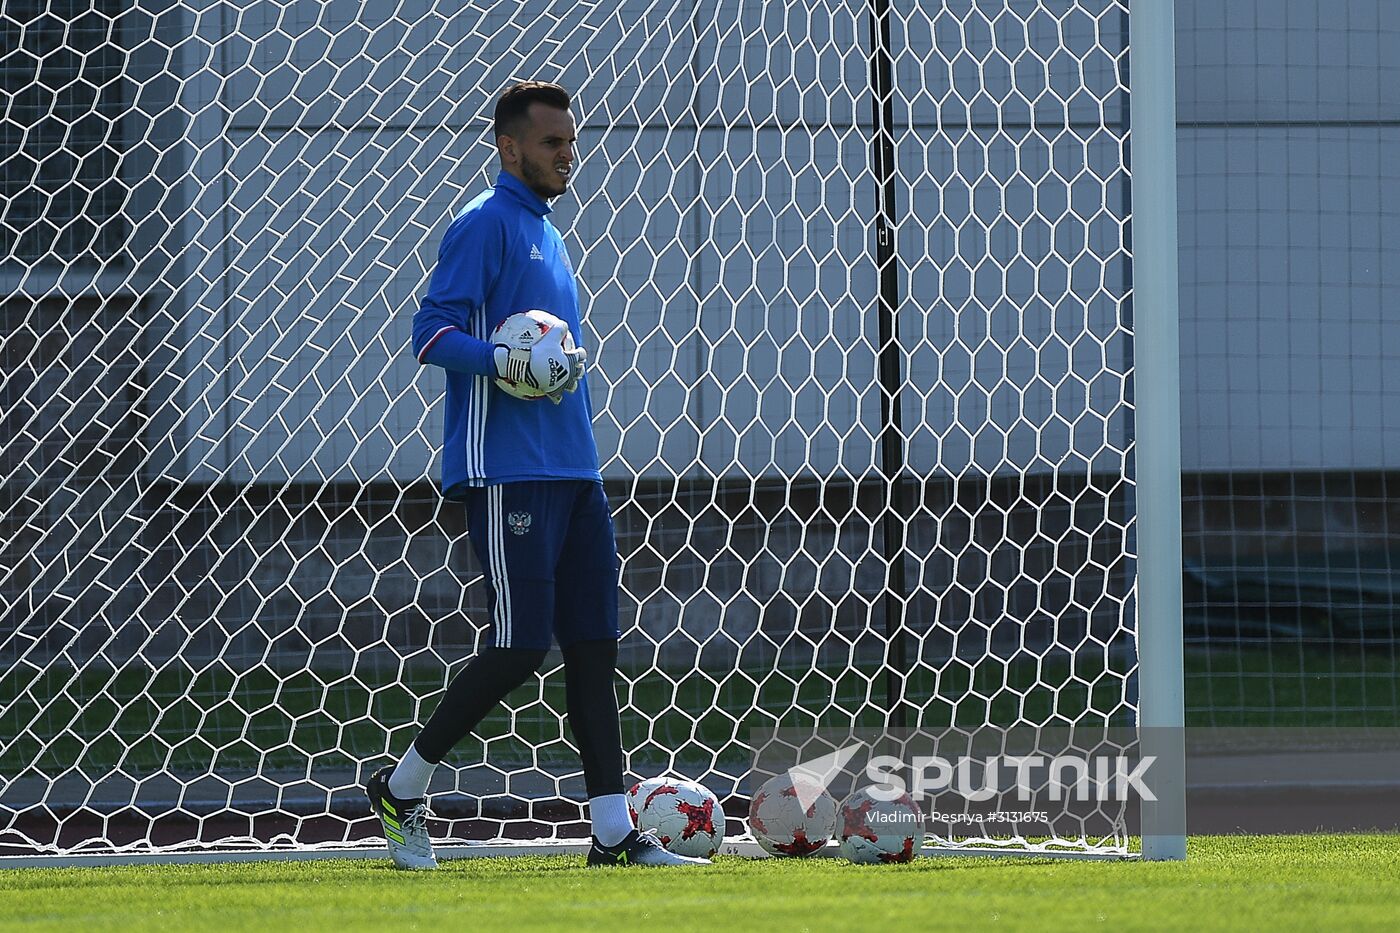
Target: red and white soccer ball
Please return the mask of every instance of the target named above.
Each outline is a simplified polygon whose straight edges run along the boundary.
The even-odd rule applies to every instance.
[[[790,775],[784,774],[770,779],[762,785],[751,801],[749,812],[750,831],[761,847],[771,855],[782,857],[805,857],[820,852],[834,836],[837,826],[837,803],[823,788],[814,784],[802,786],[800,794]]]
[[[576,345],[572,333],[565,322],[553,314],[539,310],[529,310],[511,315],[499,323],[493,331],[490,340],[491,344],[499,344],[515,349],[529,349],[554,328],[563,328],[562,346],[565,351],[573,351]],[[536,388],[519,381],[498,377],[495,383],[506,393],[523,400],[535,400],[543,398],[559,389],[567,382],[569,374],[566,369],[555,374],[549,384]]]
[[[668,850],[679,855],[706,858],[712,856],[724,841],[725,815],[716,796],[699,782],[669,779],[642,783],[636,786],[637,794],[636,820],[639,830],[653,832]]]
[[[905,794],[893,801],[876,800],[867,790],[858,790],[841,803],[839,854],[852,862],[864,864],[909,862],[916,856],[924,840],[923,814],[910,796]]]

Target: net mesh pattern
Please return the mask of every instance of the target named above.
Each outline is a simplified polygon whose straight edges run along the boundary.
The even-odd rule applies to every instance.
[[[554,214],[579,274],[596,430],[622,554],[623,729],[633,775],[678,772],[742,797],[746,727],[883,723],[891,674],[910,720],[932,726],[1132,722],[1134,715],[1131,282],[1126,5],[1116,0],[902,3],[891,15],[902,466],[882,460],[879,314],[869,8],[856,2],[469,2],[8,2],[5,4],[4,186],[3,497],[0,501],[0,849],[63,852],[366,844],[377,832],[358,788],[371,769],[400,755],[462,661],[484,642],[486,589],[456,507],[436,494],[444,379],[411,358],[409,325],[448,219],[495,175],[489,115],[499,89],[520,78],[556,79],[574,91],[581,163]],[[557,838],[581,833],[582,776],[563,714],[562,674],[552,662],[458,748],[435,782],[440,838]],[[1122,849],[1120,834],[1051,840],[966,838],[954,843]],[[903,666],[894,671],[885,621],[893,598],[902,621]]]

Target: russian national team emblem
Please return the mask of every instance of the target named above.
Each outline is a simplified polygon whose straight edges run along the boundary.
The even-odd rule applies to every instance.
[[[512,533],[518,536],[522,536],[529,531],[532,521],[532,517],[529,512],[517,511],[509,514],[507,518],[508,525]]]

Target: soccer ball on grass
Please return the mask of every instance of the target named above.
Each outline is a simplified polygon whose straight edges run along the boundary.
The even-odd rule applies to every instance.
[[[672,779],[656,779],[633,786],[636,793],[635,819],[639,830],[653,832],[668,850],[679,855],[706,858],[712,856],[724,841],[725,815],[716,795],[698,782]],[[629,790],[629,809],[633,808],[632,794]]]
[[[824,789],[815,785],[796,786],[789,774],[781,774],[765,782],[752,799],[749,811],[750,830],[761,847],[771,855],[781,857],[805,857],[821,852],[834,836],[837,826],[837,803]]]
[[[840,855],[853,862],[867,864],[911,861],[917,854],[924,840],[923,814],[908,793],[893,801],[876,800],[867,790],[857,790],[842,802],[840,809]]]

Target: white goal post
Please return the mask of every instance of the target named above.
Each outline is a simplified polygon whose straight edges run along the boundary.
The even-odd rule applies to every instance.
[[[496,94],[515,79],[554,79],[573,91],[581,143],[573,190],[553,207],[579,277],[596,433],[623,561],[621,711],[631,774],[684,773],[737,804],[746,799],[749,727],[899,723],[936,726],[1181,725],[1179,458],[1176,452],[1174,99],[1170,0],[622,0],[609,4],[500,0],[13,0],[1,12],[4,319],[0,337],[0,864],[148,858],[304,857],[383,846],[360,789],[369,771],[401,754],[485,629],[485,588],[457,507],[437,495],[443,377],[411,358],[408,329],[448,219],[495,175],[489,117]],[[438,769],[433,830],[451,854],[525,843],[572,847],[584,831],[582,782],[556,667],[524,686]],[[1125,824],[1105,834],[937,838],[931,851],[1135,855]],[[1180,858],[1185,841],[1144,814],[1145,857]],[[730,807],[734,851],[749,852],[738,807]]]

